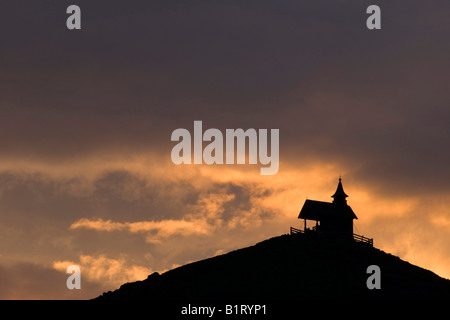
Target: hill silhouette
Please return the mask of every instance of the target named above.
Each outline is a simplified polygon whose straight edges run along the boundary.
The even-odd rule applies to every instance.
[[[229,253],[185,265],[161,274],[153,273],[145,280],[124,284],[117,290],[104,293],[94,300],[123,300],[230,299],[269,299],[273,300],[284,299],[319,299],[323,298],[354,299],[407,299],[411,298],[450,299],[450,280],[442,278],[430,271],[411,264],[395,256],[363,243],[320,237],[310,237],[303,235],[282,235],[261,242],[253,246],[233,251]],[[371,265],[378,265],[381,271],[381,289],[368,289],[366,283],[369,275],[366,268]]]

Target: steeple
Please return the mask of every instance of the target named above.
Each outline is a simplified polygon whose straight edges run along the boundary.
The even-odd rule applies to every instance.
[[[341,180],[341,176],[339,179],[339,182],[336,191],[332,196],[333,200],[334,198],[333,203],[338,204],[347,204],[346,198],[349,196],[344,192]]]

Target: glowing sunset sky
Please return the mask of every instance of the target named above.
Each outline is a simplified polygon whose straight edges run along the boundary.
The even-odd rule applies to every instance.
[[[375,1],[382,9],[382,30],[368,31],[366,9],[374,1],[292,1],[288,0],[212,1],[30,1],[19,0],[0,3],[2,39],[0,47],[0,299],[68,299],[93,298],[128,281],[143,280],[150,274],[254,244],[270,237],[288,233],[290,226],[302,226],[297,216],[306,198],[330,202],[340,175],[350,204],[357,216],[355,232],[374,238],[374,246],[450,279],[450,80],[450,1]],[[280,129],[280,167],[277,175],[263,176],[256,165],[173,165],[170,156],[173,145],[170,133],[179,127],[193,131],[194,120],[202,120],[204,128]],[[66,28],[66,9],[71,3],[81,6],[82,30],[70,31]],[[82,290],[67,290],[65,269],[72,263],[81,267]]]

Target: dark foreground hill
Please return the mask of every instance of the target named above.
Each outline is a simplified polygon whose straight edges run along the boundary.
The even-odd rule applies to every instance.
[[[333,240],[324,238],[316,238],[284,235],[264,241],[253,246],[238,250],[219,256],[186,265],[161,274],[154,273],[145,280],[124,284],[117,290],[103,294],[96,300],[133,300],[146,299],[151,300],[190,299],[308,299],[330,298],[345,299],[370,299],[374,298],[403,299],[415,298],[436,299],[450,299],[450,280],[444,279],[429,271],[406,262],[397,257],[363,243]],[[368,289],[366,283],[369,275],[366,268],[371,265],[378,265],[381,271],[381,289]]]

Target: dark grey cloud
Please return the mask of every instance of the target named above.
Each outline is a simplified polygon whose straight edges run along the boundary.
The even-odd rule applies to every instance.
[[[327,159],[346,168],[359,167],[358,175],[377,184],[385,184],[386,177],[392,179],[393,190],[404,190],[414,181],[421,181],[425,189],[449,189],[448,150],[443,147],[448,139],[449,95],[446,86],[450,72],[448,36],[450,27],[444,13],[449,5],[444,1],[421,2],[415,1],[379,2],[382,12],[382,31],[370,32],[365,27],[367,2],[350,3],[346,1],[257,1],[251,2],[221,1],[217,2],[137,1],[79,2],[83,16],[83,28],[79,33],[65,30],[65,2],[53,1],[42,4],[19,1],[1,11],[9,13],[2,22],[10,25],[3,41],[1,82],[3,89],[0,111],[4,120],[0,129],[3,139],[0,146],[6,157],[34,159],[78,159],[92,154],[151,151],[169,154],[171,146],[168,136],[175,128],[192,126],[193,119],[205,120],[205,126],[221,128],[246,127],[277,127],[281,133],[281,162],[292,163],[300,159]]]

